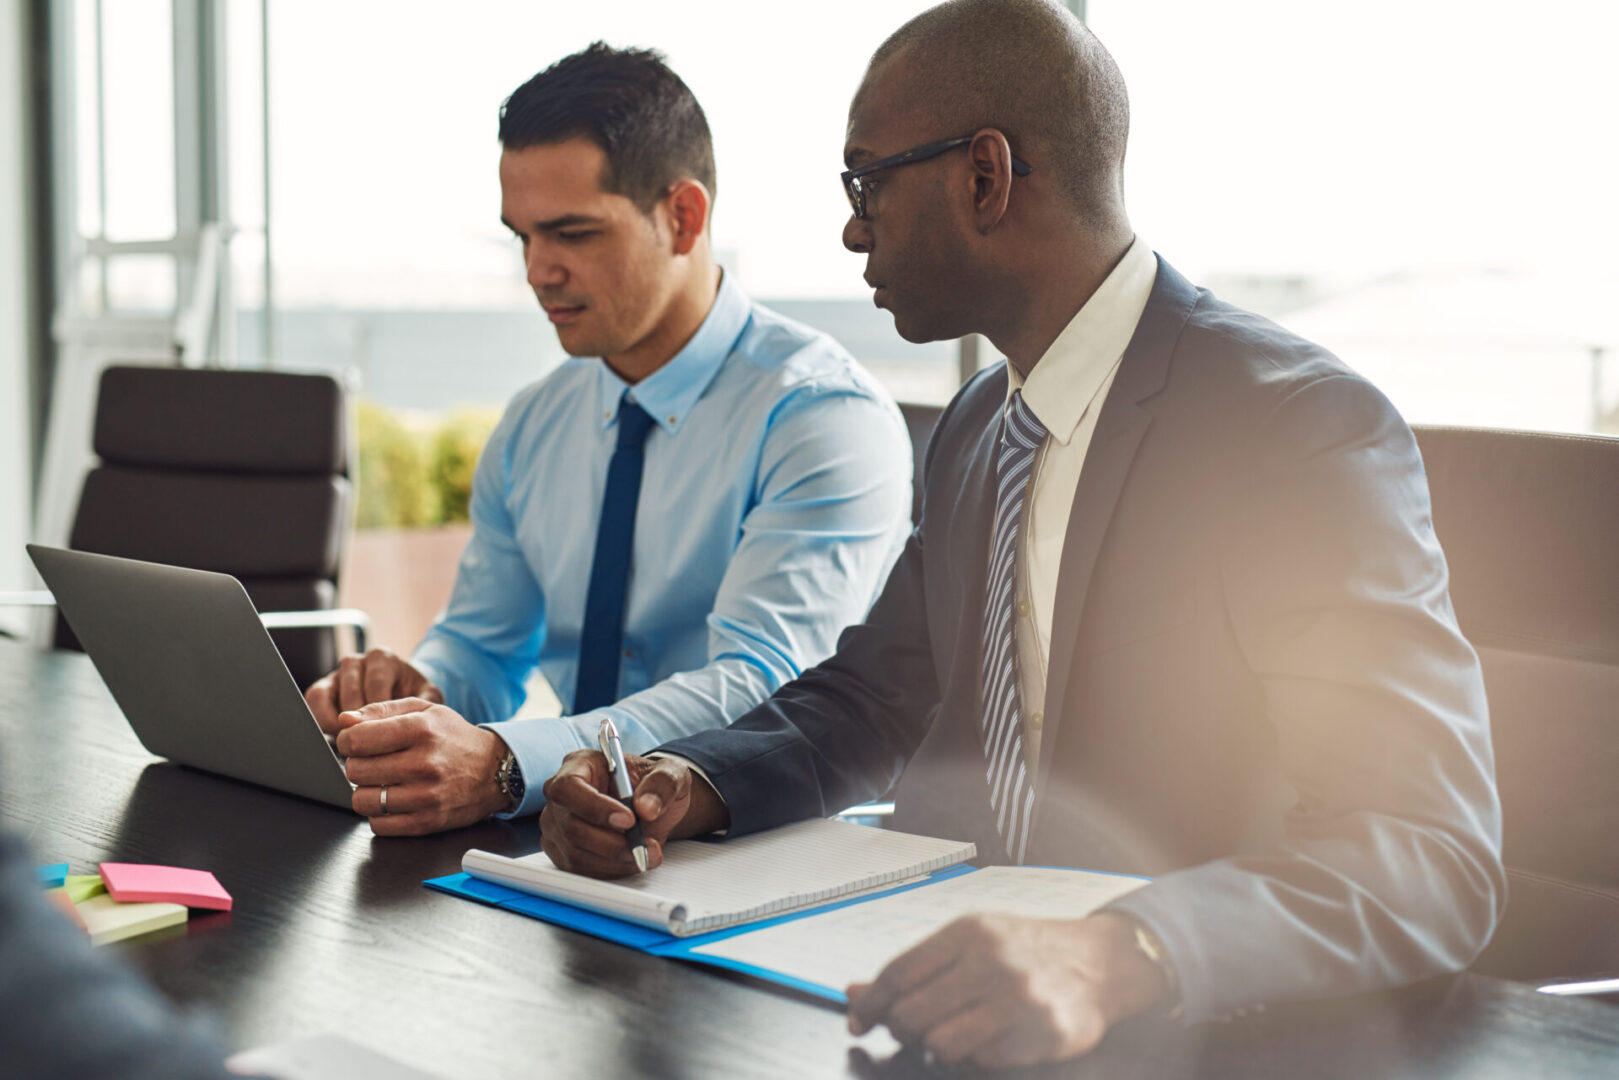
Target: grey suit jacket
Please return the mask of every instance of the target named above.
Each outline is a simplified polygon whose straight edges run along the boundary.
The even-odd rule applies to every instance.
[[[1186,1019],[1197,1022],[1252,1004],[1374,990],[1464,968],[1489,939],[1504,899],[1499,811],[1481,670],[1450,609],[1445,560],[1432,531],[1425,474],[1411,431],[1378,390],[1316,346],[1194,287],[1160,259],[1157,281],[1103,408],[1077,489],[1059,576],[1028,861],[1150,874],[1156,882],[1116,904],[1156,930],[1179,973]],[[836,654],[730,726],[663,746],[703,767],[730,808],[733,835],[821,814],[894,791],[896,828],[974,841],[989,862],[1007,858],[990,816],[979,719],[980,641],[995,479],[992,465],[1006,389],[1004,365],[969,381],[940,419],[929,452],[923,518],[866,622],[845,632]]]

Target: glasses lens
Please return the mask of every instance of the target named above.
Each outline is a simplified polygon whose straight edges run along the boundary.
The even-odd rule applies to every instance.
[[[858,218],[863,217],[863,207],[864,199],[859,179],[849,178],[844,181],[845,192],[854,216]]]

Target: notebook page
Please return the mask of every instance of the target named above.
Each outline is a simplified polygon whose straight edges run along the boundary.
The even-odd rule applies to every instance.
[[[1144,878],[1072,870],[1023,867],[989,867],[909,891],[752,931],[693,949],[692,953],[733,959],[840,991],[851,982],[871,980],[889,961],[961,915],[990,912],[1045,918],[1079,918],[1148,883]]]
[[[779,913],[902,881],[973,857],[974,845],[825,820],[811,820],[724,842],[676,842],[665,848],[665,863],[643,874],[611,882],[594,881],[558,870],[543,853],[513,860],[479,851],[468,852],[462,867],[471,874],[685,935]]]
[[[702,843],[671,846],[666,863],[646,876],[648,886],[681,899],[685,907],[683,932],[692,933],[775,914],[905,880],[973,857],[974,845],[828,820],[810,820],[718,844]]]

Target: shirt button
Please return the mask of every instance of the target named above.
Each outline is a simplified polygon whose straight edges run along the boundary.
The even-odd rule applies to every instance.
[[[1035,712],[1030,718],[1031,726],[1037,731],[1041,729],[1043,722],[1043,712]]]
[[[625,399],[629,404],[637,404],[637,399],[633,392],[625,394]]]
[[[609,411],[604,412],[604,419],[611,420],[613,413],[609,410]]]
[[[667,422],[671,425],[675,425],[677,422],[677,416],[671,415],[667,418]]]
[[[1029,604],[1025,601],[1019,601],[1017,604],[1017,611],[1020,616],[1028,617],[1029,611]]]

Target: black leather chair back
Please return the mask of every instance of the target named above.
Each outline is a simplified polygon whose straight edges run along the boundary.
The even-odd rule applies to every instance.
[[[147,367],[111,367],[102,374],[95,417],[94,448],[100,460],[85,479],[69,545],[75,549],[227,573],[237,576],[260,611],[316,610],[334,607],[339,564],[350,518],[351,494],[347,411],[342,383],[327,375]],[[333,630],[276,630],[271,634],[300,687],[330,670],[337,662]],[[78,648],[65,620],[58,619],[57,645]]]
[[[1430,485],[1435,529],[1450,564],[1452,597],[1461,627],[1481,654],[1490,705],[1510,891],[1504,922],[1476,969],[1512,978],[1537,979],[1619,970],[1619,438],[1444,427],[1416,428]]]

